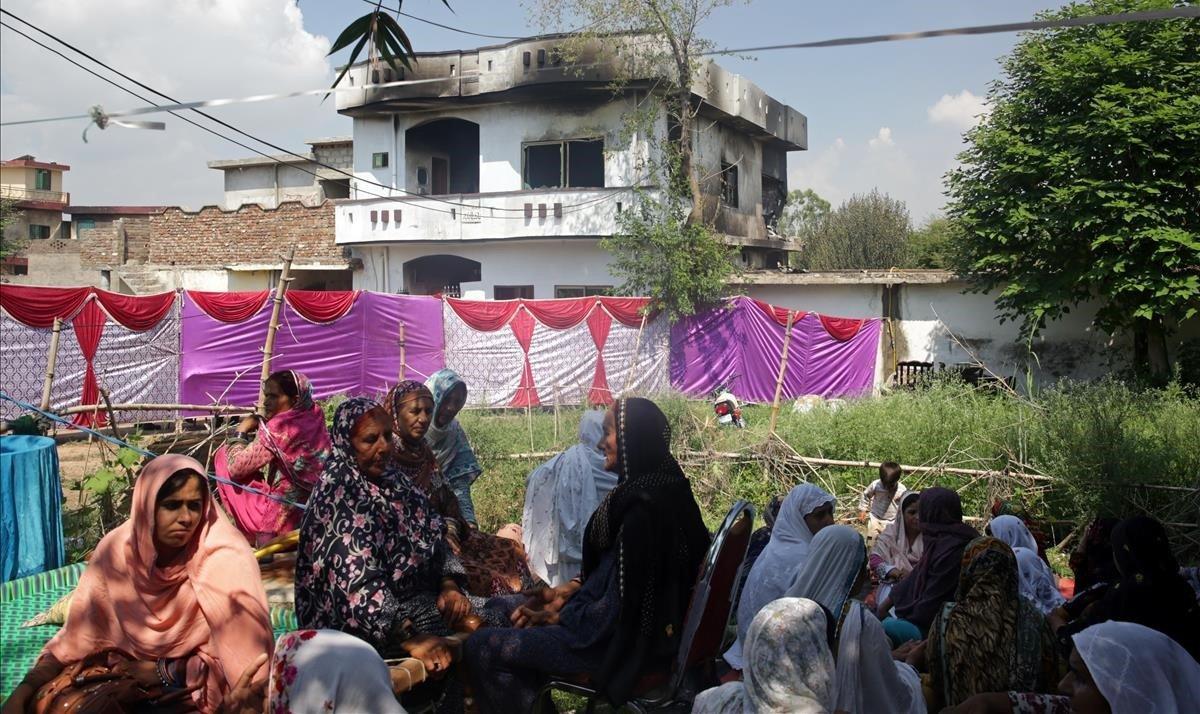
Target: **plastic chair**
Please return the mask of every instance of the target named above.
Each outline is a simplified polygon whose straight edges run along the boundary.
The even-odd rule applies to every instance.
[[[680,701],[688,675],[719,656],[730,616],[736,599],[735,586],[738,582],[753,529],[754,507],[748,503],[740,500],[734,504],[717,530],[704,560],[685,615],[678,653],[669,670],[650,673],[642,677],[634,697],[624,706],[638,712],[647,712],[675,706],[690,708],[690,701]],[[591,706],[600,694],[585,682],[562,680],[552,680],[539,691],[538,703],[545,701],[555,689],[587,697]]]

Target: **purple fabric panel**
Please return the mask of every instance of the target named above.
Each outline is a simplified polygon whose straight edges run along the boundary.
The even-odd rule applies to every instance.
[[[807,375],[798,392],[787,396],[796,397],[808,394],[816,394],[827,398],[859,396],[870,392],[873,387],[881,325],[881,319],[868,319],[856,335],[846,342],[839,342],[830,337],[815,314],[809,314],[798,325],[806,334],[805,342],[808,346]]]
[[[399,363],[398,326],[401,315],[405,320],[409,377],[438,370],[443,363],[440,301],[434,298],[363,293],[343,318],[321,325],[307,321],[285,303],[276,337],[272,370],[296,369],[310,378],[317,398],[337,394],[376,396],[398,380]],[[270,303],[252,317],[240,323],[223,323],[206,316],[194,303],[184,298],[180,395],[184,403],[209,403],[228,389],[223,403],[253,405],[257,399],[261,352],[270,316]]]
[[[698,398],[707,397],[721,383],[728,384],[732,375],[741,373],[742,338],[732,310],[718,307],[704,310],[678,321],[671,326],[670,343],[670,376],[672,386],[687,395]]]
[[[785,335],[785,328],[765,313],[749,299],[742,297],[735,300],[737,307],[734,318],[742,324],[743,343],[742,348],[742,375],[734,384],[734,393],[740,400],[761,403],[773,402]],[[802,388],[808,367],[808,344],[810,337],[800,328],[802,322],[793,324],[787,368],[784,377],[782,394],[785,399],[797,394]]]

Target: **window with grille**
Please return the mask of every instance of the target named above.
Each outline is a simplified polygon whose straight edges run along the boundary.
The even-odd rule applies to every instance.
[[[738,178],[738,166],[722,163],[721,167],[722,185],[722,202],[726,205],[732,208],[739,208]]]
[[[528,190],[547,188],[601,188],[605,186],[604,168],[604,139],[578,139],[564,141],[527,143],[523,149],[523,187]]]

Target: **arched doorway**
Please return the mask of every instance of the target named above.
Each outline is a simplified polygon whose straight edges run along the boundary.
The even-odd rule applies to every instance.
[[[461,295],[460,284],[464,282],[475,282],[481,280],[481,266],[479,262],[458,256],[448,255],[429,255],[407,261],[403,264],[404,285],[409,294],[424,295],[444,294],[453,298]]]
[[[414,193],[428,195],[478,193],[480,176],[480,126],[473,122],[456,118],[443,118],[408,129],[405,136],[406,189]]]

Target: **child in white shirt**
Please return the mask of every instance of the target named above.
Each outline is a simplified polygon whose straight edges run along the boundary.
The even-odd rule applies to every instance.
[[[898,463],[892,462],[885,462],[880,465],[879,471],[880,477],[869,485],[862,493],[859,504],[859,522],[867,522],[867,539],[872,540],[888,526],[897,516],[901,500],[908,489],[900,481],[902,471]]]

